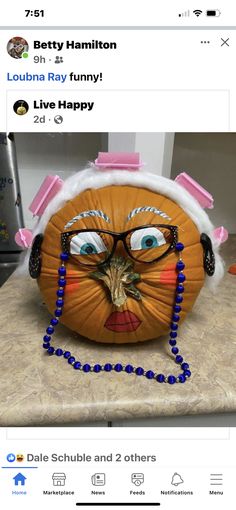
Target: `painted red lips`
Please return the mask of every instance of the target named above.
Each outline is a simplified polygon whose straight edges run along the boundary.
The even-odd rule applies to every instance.
[[[122,312],[114,312],[110,315],[105,323],[105,327],[110,330],[112,331],[121,332],[130,332],[134,331],[138,328],[141,323],[141,322],[137,316],[132,312],[128,310],[126,310]]]

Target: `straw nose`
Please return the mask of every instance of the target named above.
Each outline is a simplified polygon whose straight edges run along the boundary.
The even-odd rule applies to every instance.
[[[130,296],[137,300],[141,300],[142,299],[140,291],[136,288],[135,284],[141,279],[139,274],[133,271],[133,263],[128,259],[121,257],[114,256],[110,261],[102,266],[97,270],[92,272],[89,276],[97,280],[101,280],[104,284],[109,290],[112,303],[117,307],[123,306],[127,300],[128,296]]]

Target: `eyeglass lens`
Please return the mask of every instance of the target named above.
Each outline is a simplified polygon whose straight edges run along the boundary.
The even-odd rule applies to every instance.
[[[162,256],[168,251],[173,241],[173,236],[172,231],[164,227],[149,226],[141,229],[137,229],[127,234],[124,241],[128,252],[137,262],[151,262]],[[76,234],[72,234],[69,240],[69,251],[72,257],[75,257],[78,263],[86,265],[98,265],[104,263],[109,257],[113,249],[115,240],[114,235],[101,231],[97,232],[91,231],[84,231]]]

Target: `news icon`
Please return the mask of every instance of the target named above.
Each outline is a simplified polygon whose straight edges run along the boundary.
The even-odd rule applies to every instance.
[[[95,486],[104,486],[106,483],[106,478],[105,473],[95,473],[91,478],[92,484]]]

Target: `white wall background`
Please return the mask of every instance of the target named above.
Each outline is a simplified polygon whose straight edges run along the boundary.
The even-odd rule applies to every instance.
[[[108,137],[108,143],[109,151],[138,152],[141,154],[141,159],[145,164],[145,169],[151,172],[168,177],[170,178],[174,140],[174,133],[147,133],[110,133]]]
[[[214,210],[206,210],[214,224],[218,227],[222,225],[228,229],[230,233],[236,233],[236,133],[176,133],[175,138],[171,176],[173,178],[182,171],[186,171],[205,188],[211,193],[214,198]]]

